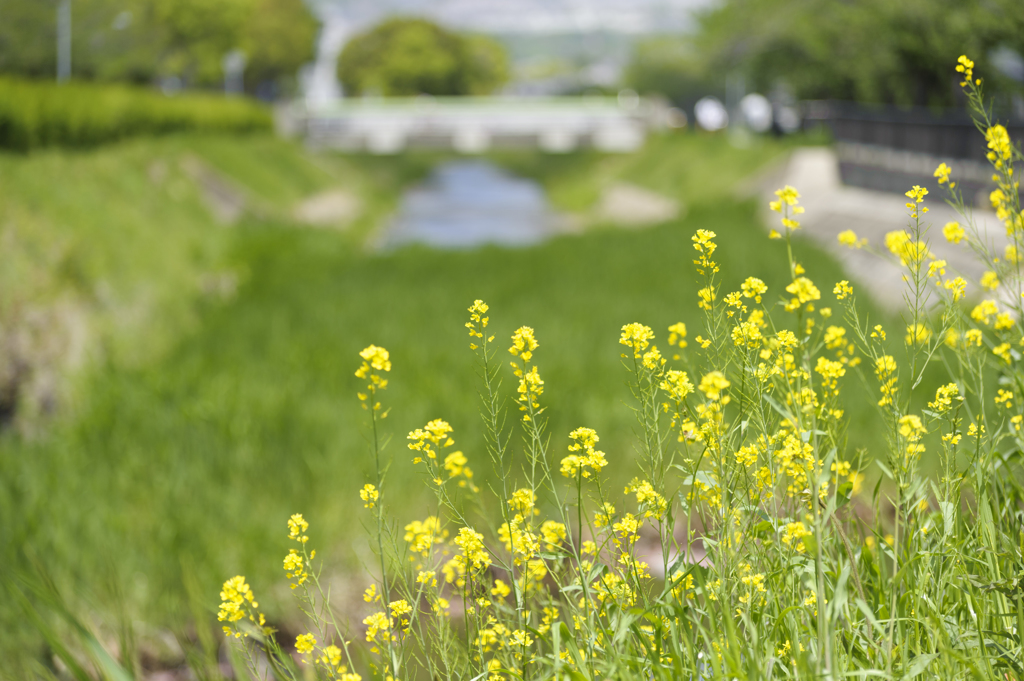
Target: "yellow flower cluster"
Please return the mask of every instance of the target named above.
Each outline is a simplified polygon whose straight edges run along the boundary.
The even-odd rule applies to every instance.
[[[908,191],[904,195],[912,200],[906,204],[906,207],[911,210],[910,218],[916,218],[928,212],[929,208],[919,205],[923,203],[925,197],[928,193],[928,189],[915,185]]]
[[[970,314],[971,319],[978,323],[989,325],[991,321],[991,317],[997,315],[998,309],[995,301],[988,299],[984,300],[973,308]]]
[[[533,516],[539,514],[539,510],[535,509],[536,499],[536,495],[532,489],[522,488],[513,493],[512,498],[506,502],[515,513],[525,516],[529,515],[532,511]]]
[[[836,284],[833,290],[833,294],[837,297],[838,300],[843,300],[853,294],[853,289],[847,280],[842,280]]]
[[[857,234],[852,230],[848,229],[841,232],[837,235],[838,242],[842,245],[852,248],[860,249],[867,245],[868,241],[866,238],[858,238]]]
[[[565,525],[556,521],[548,520],[542,523],[540,529],[541,536],[546,546],[547,550],[551,551],[557,548],[566,540],[567,532]]]
[[[256,612],[258,603],[244,576],[236,576],[224,582],[220,594],[221,601],[218,613],[218,621],[234,623],[246,618],[260,626],[265,624],[264,616]],[[239,630],[232,631],[231,627],[225,625],[223,629],[226,634],[239,638],[248,635]]]
[[[393,623],[385,612],[377,612],[363,619],[363,624],[368,626],[365,637],[366,642],[378,642],[378,636],[383,635],[382,641],[390,640],[390,636],[389,632]]]
[[[719,270],[717,263],[711,259],[718,245],[712,240],[716,237],[716,233],[709,230],[699,229],[691,239],[694,248],[698,253],[698,259],[694,260],[693,264],[697,266],[697,270],[701,275],[708,276],[708,273],[717,273]]]
[[[914,241],[905,230],[896,230],[886,234],[884,242],[889,251],[898,258],[902,266],[918,266],[926,260],[934,257],[924,242]]]
[[[367,385],[368,393],[359,392],[357,395],[364,409],[369,409],[371,404],[374,411],[378,411],[382,408],[375,396],[377,391],[386,389],[388,381],[380,376],[380,372],[390,372],[392,366],[386,349],[374,345],[370,345],[359,353],[363,361],[359,369],[355,372],[355,376],[363,380],[370,379]]]
[[[409,616],[412,612],[412,608],[406,600],[391,601],[388,606],[392,616],[391,624],[393,627],[402,629],[403,631],[407,631],[410,624]]]
[[[489,318],[485,316],[489,309],[488,305],[481,300],[475,300],[473,304],[467,309],[470,313],[470,321],[466,323],[470,338],[484,338],[483,330],[488,326]],[[470,348],[474,350],[478,347],[475,342],[471,342]],[[493,335],[487,340],[489,341],[493,340]]]
[[[949,177],[952,171],[952,170],[947,164],[943,162],[935,169],[933,176],[938,179],[938,184],[948,184],[950,189],[954,189],[956,182],[950,182]]]
[[[967,237],[964,229],[958,222],[952,221],[945,224],[943,228],[943,235],[950,243],[957,244],[963,242]]]
[[[724,404],[729,403],[729,397],[721,395],[731,384],[721,371],[712,371],[705,375],[700,382],[698,388],[705,396],[709,401],[716,402],[720,401]]]
[[[921,345],[926,343],[930,340],[932,333],[928,327],[921,323],[908,325],[905,341],[908,345]]]
[[[925,446],[919,442],[923,436],[927,432],[919,416],[910,414],[902,416],[898,422],[899,434],[904,438],[907,443],[906,452],[908,460],[914,459],[925,451]]]
[[[650,327],[637,323],[631,323],[623,326],[621,331],[620,344],[631,348],[633,352],[632,357],[637,360],[641,360],[644,367],[651,370],[659,370],[665,361],[656,347],[651,347],[650,351],[644,352],[650,345],[650,341],[654,339],[654,333]]]
[[[846,372],[844,364],[839,361],[833,361],[819,355],[815,370],[822,378],[826,389],[831,390],[834,394],[838,395],[838,379],[844,376]]]
[[[668,327],[669,335],[668,342],[670,346],[677,346],[681,349],[688,347],[685,339],[687,335],[687,329],[684,323],[680,322]],[[678,355],[674,357],[678,360]]]
[[[782,213],[781,223],[788,230],[794,230],[799,228],[800,223],[790,217],[792,215],[798,215],[804,213],[804,208],[798,205],[799,194],[796,189],[788,185],[774,192],[778,199],[769,203],[769,207],[772,211]],[[773,232],[773,236],[778,234]]]
[[[567,449],[572,453],[561,460],[560,471],[564,477],[574,478],[578,476],[588,479],[592,473],[598,473],[607,463],[604,453],[595,449],[595,445],[600,439],[594,430],[586,427],[580,427],[570,433],[570,437],[573,441]]]
[[[880,388],[882,396],[878,403],[880,406],[894,405],[894,398],[897,391],[897,378],[896,374],[897,366],[894,358],[889,355],[883,355],[876,360],[875,371],[877,377],[881,384]]]
[[[1012,154],[1012,145],[1007,131],[1004,126],[998,124],[987,129],[985,135],[988,149],[987,158],[997,169],[1002,169],[1007,162],[1010,161]]]
[[[315,638],[312,634],[300,634],[296,639],[295,646],[296,651],[301,654],[307,654],[311,652],[315,649],[317,642]]]
[[[464,558],[463,568],[470,568],[474,570],[482,570],[489,566],[491,562],[490,558],[485,549],[483,542],[483,535],[469,528],[465,527],[459,530],[458,536],[454,539],[454,543],[462,550],[462,555],[455,558]]]
[[[928,407],[933,410],[939,413],[943,413],[952,407],[953,401],[962,402],[963,398],[956,383],[950,383],[940,387],[936,391],[935,401],[929,402]]]
[[[290,549],[289,554],[285,556],[283,563],[283,567],[286,572],[286,578],[294,580],[289,586],[294,589],[303,584],[308,578],[304,557],[295,549]]]
[[[471,482],[473,475],[472,470],[466,465],[468,461],[464,454],[460,451],[456,451],[447,455],[444,461],[444,469],[449,473],[449,479],[463,477],[458,482],[459,487],[466,487],[468,484],[472,490],[476,491],[476,487]]]
[[[423,455],[414,457],[413,463],[417,464],[423,461],[423,456],[432,461],[436,461],[439,449],[453,445],[455,441],[448,435],[454,430],[445,420],[435,419],[429,422],[422,428],[418,428],[410,432],[406,438],[410,441],[408,448]]]
[[[965,297],[966,289],[966,282],[963,278],[958,276],[944,283],[944,287],[951,293],[953,302],[957,302]]]
[[[802,276],[797,278],[786,287],[786,291],[794,297],[785,306],[786,311],[794,311],[803,305],[816,300],[820,300],[820,292],[810,279]]]
[[[667,511],[667,502],[665,498],[655,490],[650,482],[644,481],[634,478],[632,482],[625,487],[625,494],[635,493],[637,501],[639,505],[639,513],[642,519],[653,518],[658,519],[664,516]]]
[[[965,55],[961,55],[958,59],[958,64],[955,68],[956,72],[964,74],[964,81],[960,82],[960,87],[964,87],[971,83],[973,78],[973,70],[974,62],[966,57]],[[979,82],[975,84],[980,84],[980,79]]]
[[[289,519],[287,524],[289,531],[288,538],[304,544],[308,541],[308,537],[303,533],[310,527],[301,514],[293,514]]]
[[[530,411],[535,410],[540,413],[539,397],[543,394],[544,383],[539,374],[536,366],[531,367],[528,372],[525,365],[531,361],[533,353],[539,346],[532,328],[524,326],[516,330],[512,337],[513,344],[509,349],[510,354],[523,360],[522,367],[515,361],[510,362],[515,374],[519,381],[517,401],[520,405],[520,410],[526,412],[523,416],[523,421],[531,421]]]
[[[809,482],[808,474],[812,471],[815,459],[813,446],[794,435],[790,434],[785,437],[783,446],[776,451],[775,456],[779,473],[789,478],[787,489],[789,496],[795,498],[803,494],[808,490]]]
[[[694,392],[694,386],[690,381],[686,372],[678,370],[669,369],[663,375],[663,379],[659,385],[660,389],[667,391],[672,399],[678,403],[683,401],[686,396]]]
[[[363,488],[359,492],[361,500],[364,502],[364,508],[374,508],[379,498],[379,492],[375,486],[371,484],[365,484]]]
[[[803,539],[814,534],[801,522],[792,522],[784,525],[781,540],[785,545],[790,546],[799,552],[803,552],[805,548]]]
[[[514,565],[520,565],[532,559],[540,549],[539,540],[527,524],[523,516],[517,514],[509,522],[501,524],[498,529],[499,540],[503,542],[505,548],[513,557]]]
[[[410,552],[428,558],[433,545],[443,543],[447,538],[448,534],[447,530],[442,530],[440,520],[435,516],[428,516],[424,521],[414,520],[405,526],[404,542],[406,540]]]

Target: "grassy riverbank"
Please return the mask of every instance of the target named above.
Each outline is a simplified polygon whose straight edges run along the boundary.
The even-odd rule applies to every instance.
[[[352,569],[369,556],[359,526],[351,520],[369,463],[354,374],[359,349],[373,342],[391,350],[392,490],[413,501],[424,493],[405,452],[404,434],[432,418],[446,418],[471,463],[484,457],[474,384],[475,369],[465,330],[466,308],[476,297],[488,301],[498,341],[523,324],[534,326],[541,344],[536,354],[552,405],[550,433],[557,452],[571,429],[584,423],[599,430],[616,480],[632,475],[634,427],[617,341],[621,325],[640,320],[664,337],[668,325],[683,320],[698,334],[690,237],[698,227],[718,232],[725,290],[734,290],[747,275],[761,277],[775,296],[788,282],[783,243],[765,241],[755,201],[734,198],[733,187],[785,151],[782,145],[766,141],[750,149],[731,148],[724,138],[689,135],[661,139],[634,157],[501,155],[494,158],[516,172],[539,178],[562,209],[583,210],[608,180],[630,181],[678,198],[688,207],[685,218],[642,231],[597,230],[523,250],[482,249],[455,254],[414,247],[384,256],[365,253],[362,240],[392,209],[401,190],[429,170],[436,156],[388,159],[311,156],[294,145],[268,138],[179,137],[138,141],[93,152],[0,157],[0,207],[21,247],[16,254],[33,287],[8,288],[9,309],[69,300],[90,322],[85,367],[57,372],[73,378],[54,415],[33,418],[25,436],[10,430],[0,437],[0,563],[24,570],[33,556],[77,595],[96,623],[110,628],[120,607],[145,636],[156,627],[186,628],[197,613],[189,608],[188,584],[203,606],[212,607],[222,578],[242,572],[259,585],[270,614],[277,613],[278,555],[287,552],[283,519],[298,511],[314,522],[333,566]],[[360,198],[365,210],[346,230],[315,229],[295,224],[290,209],[305,196],[340,186]],[[219,225],[182,161],[195,157],[226,178],[246,197],[246,207],[233,226]],[[3,655],[42,652],[13,602],[2,600]],[[796,249],[811,278],[824,284],[840,278],[834,260],[800,242]],[[870,445],[871,413],[863,400],[850,400],[850,440]],[[362,588],[339,577],[338,591]]]

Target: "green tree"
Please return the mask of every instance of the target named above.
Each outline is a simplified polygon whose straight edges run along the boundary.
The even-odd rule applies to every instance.
[[[57,3],[53,0],[0,0],[0,73],[14,73],[35,77],[53,77],[56,69],[56,11]]]
[[[354,95],[376,93],[388,96],[404,96],[420,94],[447,95],[484,94],[500,86],[507,78],[507,57],[503,48],[491,39],[479,36],[466,37],[449,31],[425,19],[396,18],[388,20],[365,33],[356,36],[344,47],[339,60],[339,77],[347,92]]]
[[[112,81],[151,82],[162,76],[179,76],[186,85],[216,87],[223,82],[222,60],[228,52],[240,48],[247,56],[246,84],[252,90],[262,83],[273,82],[277,91],[288,90],[299,67],[312,57],[318,25],[303,0],[73,0],[72,72],[76,79]],[[56,66],[56,0],[0,0],[0,72],[36,78],[54,78]]]
[[[200,85],[215,85],[223,82],[222,58],[229,52],[241,46],[244,27],[254,0],[156,0],[156,20],[166,32],[166,44],[159,69],[165,74],[179,75],[186,83]]]
[[[313,58],[318,25],[303,0],[256,0],[243,30],[242,48],[249,58],[245,76],[247,88],[251,91],[262,84],[271,83],[279,90],[292,89],[298,69]]]
[[[985,64],[988,52],[997,45],[1024,48],[1024,14],[1019,11],[1018,0],[982,0],[974,3],[957,0],[848,0],[727,0],[702,16],[696,43],[711,72],[741,71],[747,75],[754,86],[765,90],[781,80],[788,83],[801,98],[832,98],[911,105],[949,105],[957,101],[959,88],[948,68],[950,54],[969,53],[987,73],[991,85],[1008,86]]]
[[[697,51],[692,41],[679,38],[661,36],[640,41],[635,46],[624,75],[624,83],[641,94],[661,94],[677,104],[688,106],[704,95],[722,90],[722,82],[716,82],[706,67],[706,62]]]

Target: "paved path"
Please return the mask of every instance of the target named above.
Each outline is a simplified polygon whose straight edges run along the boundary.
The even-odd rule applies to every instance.
[[[838,258],[855,284],[870,292],[879,304],[888,309],[898,311],[904,308],[903,296],[906,286],[902,280],[902,269],[896,261],[864,250],[856,250],[838,245],[837,234],[851,228],[859,237],[868,238],[873,249],[887,253],[884,244],[884,235],[891,231],[908,228],[910,222],[905,196],[844,186],[839,181],[838,163],[832,150],[823,147],[800,149],[794,152],[786,163],[758,180],[754,189],[763,199],[765,228],[779,228],[779,215],[767,209],[768,200],[774,199],[773,190],[787,184],[800,191],[800,202],[807,210],[800,218],[802,236],[816,241]],[[946,241],[941,231],[946,222],[957,221],[963,223],[963,219],[944,203],[944,196],[932,194],[927,197],[930,248],[939,258],[947,260],[951,269],[969,281],[969,295],[981,290],[977,283],[985,268],[965,243],[954,245]],[[974,217],[1000,256],[1007,241],[1003,228],[991,211],[975,210]]]

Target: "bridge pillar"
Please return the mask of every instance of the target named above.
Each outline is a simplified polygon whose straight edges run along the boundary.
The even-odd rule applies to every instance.
[[[593,134],[593,146],[600,151],[613,152],[630,152],[639,149],[643,144],[645,135],[643,129],[636,123],[629,121],[624,121],[613,125],[605,124],[595,130]]]
[[[579,140],[578,135],[572,131],[561,129],[548,129],[543,131],[539,134],[538,141],[539,146],[544,152],[551,153],[564,153],[572,151],[578,146]]]
[[[407,141],[405,131],[399,128],[390,127],[380,127],[366,131],[365,140],[366,148],[371,154],[380,155],[388,155],[400,153],[405,149]]]
[[[454,131],[452,139],[452,145],[455,151],[462,154],[479,154],[487,151],[491,145],[491,135],[482,127],[470,127],[461,127]]]

